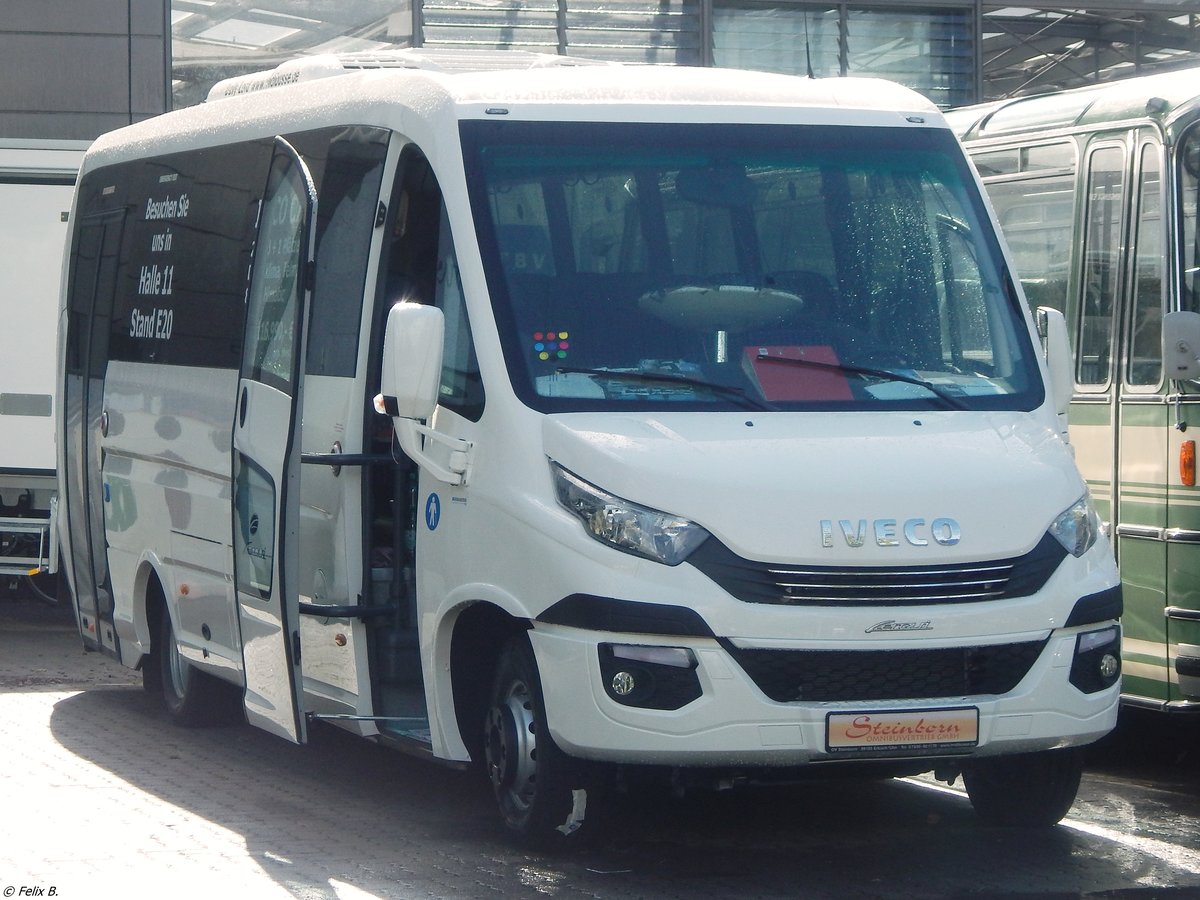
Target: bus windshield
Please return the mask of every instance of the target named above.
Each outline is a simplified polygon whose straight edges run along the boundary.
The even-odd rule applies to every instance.
[[[1033,409],[1044,399],[1031,342],[992,230],[953,135],[941,129],[826,126],[603,124],[472,121],[461,124],[473,213],[510,377],[521,400],[539,411],[662,409],[872,410],[891,409]]]

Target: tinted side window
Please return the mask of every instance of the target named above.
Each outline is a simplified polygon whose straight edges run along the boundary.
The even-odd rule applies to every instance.
[[[473,344],[453,241],[444,207],[441,214],[435,305],[445,314],[445,332],[442,377],[439,403],[477,421],[483,412],[483,389]]]
[[[366,268],[376,216],[388,133],[382,129],[350,128],[337,135],[328,146],[328,155],[323,162],[304,153],[319,187],[316,229],[315,279],[312,296],[306,367],[307,374],[351,377],[355,375]],[[303,153],[305,141],[296,141]]]
[[[270,154],[270,141],[260,141],[154,158],[120,167],[119,190],[129,211],[114,303],[110,358],[117,360],[226,368],[238,368],[251,235]]]
[[[434,305],[443,310],[445,317],[445,339],[439,404],[477,422],[482,414],[484,401],[483,388],[473,344],[451,231],[437,179],[425,157],[413,147],[408,147],[400,162],[398,179],[393,193],[391,229],[384,267],[383,300],[388,305],[402,301]],[[516,262],[523,257],[515,251],[510,258]]]

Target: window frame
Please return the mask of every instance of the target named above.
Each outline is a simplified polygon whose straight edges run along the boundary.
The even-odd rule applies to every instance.
[[[1121,305],[1126,266],[1123,255],[1128,229],[1130,179],[1129,175],[1130,157],[1128,143],[1121,136],[1101,135],[1087,146],[1081,168],[1082,178],[1078,239],[1080,257],[1075,268],[1076,288],[1073,293],[1076,305],[1073,327],[1075,352],[1074,376],[1078,393],[1101,394],[1112,390],[1118,375],[1118,361],[1122,354],[1119,328],[1122,317]],[[1095,207],[1093,191],[1096,157],[1113,150],[1120,154],[1120,167],[1107,170],[1120,173],[1120,192],[1117,198],[1117,217],[1111,229],[1115,234],[1115,270],[1108,278],[1112,293],[1107,329],[1107,362],[1101,380],[1083,381],[1080,376],[1085,362],[1084,332],[1086,279],[1089,255],[1093,252],[1092,213]]]
[[[1139,308],[1138,278],[1141,268],[1139,260],[1142,256],[1139,249],[1144,229],[1143,202],[1147,194],[1145,177],[1147,159],[1151,157],[1157,165],[1158,183],[1157,191],[1158,209],[1157,227],[1158,249],[1157,257],[1159,284],[1158,296],[1160,319],[1167,309],[1168,277],[1168,254],[1171,243],[1168,236],[1167,168],[1161,143],[1148,135],[1142,135],[1137,141],[1134,155],[1136,180],[1132,183],[1135,191],[1131,199],[1128,245],[1133,252],[1125,255],[1129,261],[1127,283],[1127,308],[1122,324],[1125,333],[1122,361],[1123,390],[1130,393],[1155,394],[1161,391],[1164,381],[1164,367],[1161,352],[1161,328],[1158,344],[1158,375],[1152,383],[1137,383],[1130,380],[1135,339],[1135,319]]]

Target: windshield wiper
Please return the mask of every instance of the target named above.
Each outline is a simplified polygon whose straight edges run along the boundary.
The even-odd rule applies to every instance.
[[[556,372],[560,374],[582,374],[630,381],[675,384],[706,390],[718,395],[726,396],[737,401],[747,408],[768,411],[777,411],[777,407],[752,396],[742,389],[732,386],[696,379],[681,375],[665,373],[614,370],[580,367],[557,367]]]
[[[950,394],[933,384],[916,376],[889,370],[850,364],[828,362],[798,358],[775,356],[759,353],[756,359],[793,365],[859,375],[890,381],[906,383],[921,387],[953,409],[964,410],[970,409],[960,397]]]

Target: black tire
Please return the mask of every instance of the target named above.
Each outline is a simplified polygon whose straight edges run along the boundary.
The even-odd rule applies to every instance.
[[[580,844],[591,829],[584,825],[590,795],[584,780],[585,767],[562,752],[551,737],[547,727],[542,691],[534,654],[526,636],[522,634],[509,640],[499,655],[483,726],[484,760],[506,831],[524,842],[546,849]]]
[[[163,669],[161,655],[162,642],[161,636],[152,643],[150,651],[144,657],[141,665],[142,685],[144,692],[155,696],[163,694]]]
[[[963,777],[968,795],[978,816],[987,824],[1014,827],[1050,827],[1058,823],[1070,810],[1079,788],[1083,767],[1083,754],[1077,747],[979,760],[964,768]]]
[[[158,649],[155,654],[159,663],[159,684],[164,706],[170,719],[177,724],[188,727],[195,727],[210,724],[218,720],[226,705],[221,683],[212,676],[195,668],[180,653],[168,610],[162,612]],[[144,674],[142,684],[150,690],[154,686],[146,684],[152,677]]]

